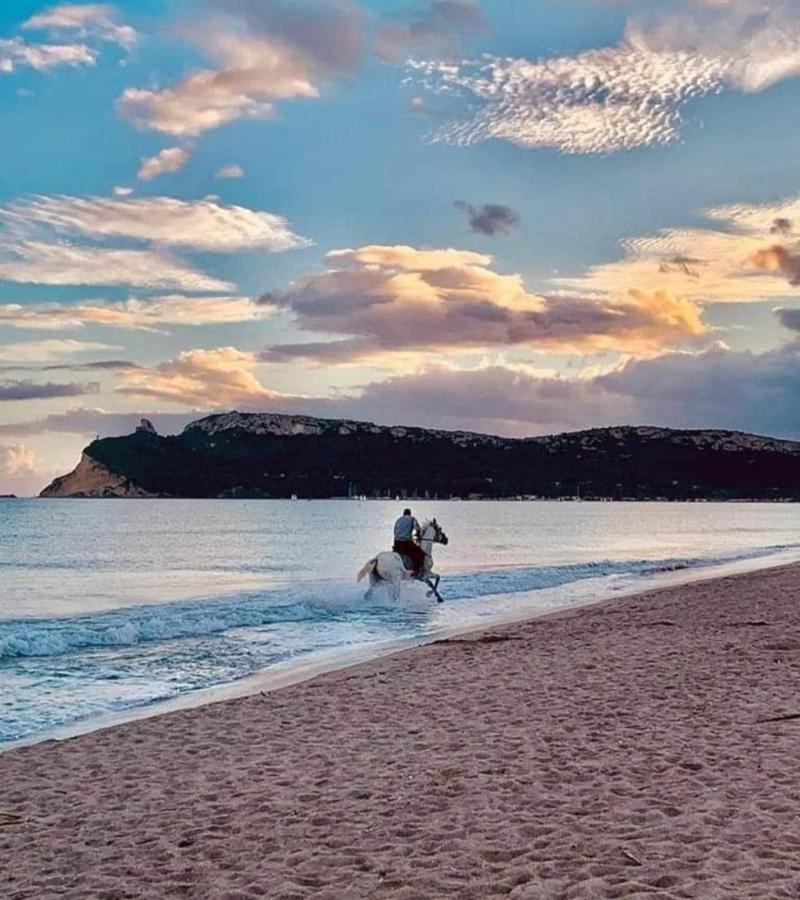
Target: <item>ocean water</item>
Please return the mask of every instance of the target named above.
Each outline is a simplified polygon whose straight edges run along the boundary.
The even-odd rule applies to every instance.
[[[800,552],[800,507],[788,504],[739,504],[424,502],[413,504],[418,518],[436,516],[451,540],[447,547],[435,547],[436,568],[442,575],[443,606],[427,599],[422,586],[407,586],[398,604],[381,593],[368,603],[354,577],[364,562],[390,543],[391,527],[403,504],[378,501],[248,501],[128,500],[124,501],[0,500],[0,748],[66,727],[234,682],[270,667],[283,667],[356,649],[368,653],[401,640],[422,640],[463,627],[492,623],[510,615],[558,609],[576,601],[575,586],[586,585],[598,593],[618,585],[646,584],[656,573]]]

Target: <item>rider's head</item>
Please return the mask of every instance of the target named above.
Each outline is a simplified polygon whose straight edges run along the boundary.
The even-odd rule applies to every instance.
[[[405,510],[404,508],[403,515],[406,516],[410,516],[411,514],[411,509],[407,508]]]

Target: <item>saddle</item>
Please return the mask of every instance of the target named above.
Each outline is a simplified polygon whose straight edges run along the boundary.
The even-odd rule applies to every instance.
[[[402,559],[404,567],[408,571],[412,571],[417,573],[415,574],[420,574],[416,570],[414,562],[410,556],[401,553],[400,555]]]

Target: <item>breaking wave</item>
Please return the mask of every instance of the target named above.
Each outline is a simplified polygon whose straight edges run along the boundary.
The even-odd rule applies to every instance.
[[[363,599],[363,588],[341,582],[304,582],[266,590],[199,600],[144,605],[66,618],[0,620],[0,661],[30,657],[53,657],[85,651],[213,636],[236,630],[283,624],[347,623],[356,620],[362,624],[371,620],[399,632],[420,630],[420,607],[414,605],[414,598],[396,605],[381,595],[368,602]],[[630,561],[610,560],[554,566],[521,566],[449,574],[441,584],[449,603],[499,595],[511,595],[558,587],[591,578],[647,575],[759,557],[790,548],[794,545],[781,545],[725,556]]]

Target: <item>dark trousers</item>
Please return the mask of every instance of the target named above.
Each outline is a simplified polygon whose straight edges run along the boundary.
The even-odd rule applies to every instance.
[[[425,554],[421,547],[413,541],[395,540],[393,550],[401,555],[408,556],[412,561],[417,572],[421,571],[423,567]]]

